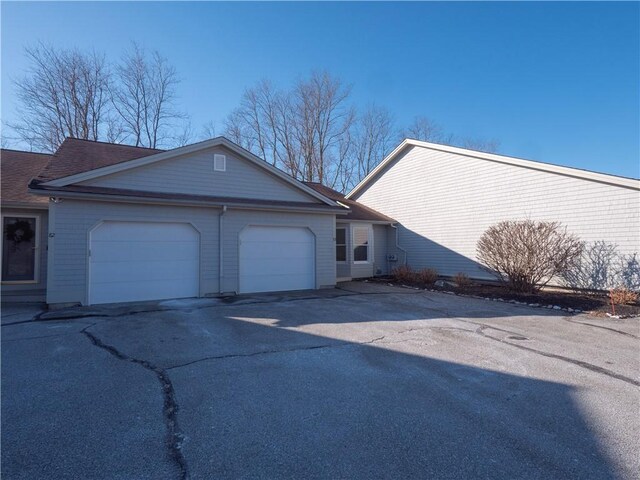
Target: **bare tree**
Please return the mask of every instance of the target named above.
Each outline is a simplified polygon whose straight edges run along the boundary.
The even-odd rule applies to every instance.
[[[214,122],[213,121],[209,121],[202,126],[200,137],[203,140],[211,139],[216,137],[216,126]]]
[[[356,123],[354,138],[354,147],[353,149],[356,160],[357,170],[356,181],[358,181],[370,173],[392,148],[395,140],[394,135],[394,124],[393,119],[389,111],[385,108],[374,105],[370,105],[359,117]]]
[[[460,147],[481,152],[494,153],[499,150],[500,142],[495,139],[488,140],[473,138],[465,138],[458,142],[454,142]]]
[[[454,139],[453,135],[445,132],[442,126],[436,123],[430,119],[424,116],[416,116],[410,125],[401,131],[400,135],[402,139],[407,138],[428,142],[444,144],[452,144]]]
[[[340,79],[332,77],[328,72],[313,72],[308,80],[298,82],[295,89],[297,95],[298,110],[304,127],[303,132],[309,137],[302,140],[307,147],[311,147],[311,165],[305,163],[307,180],[326,183],[333,188],[336,171],[343,162],[340,154],[344,147],[340,148],[347,138],[355,118],[355,110],[347,104],[351,90],[351,86],[345,86]]]
[[[341,171],[348,163],[344,156],[348,153],[347,143],[355,116],[354,110],[347,104],[350,88],[344,86],[340,80],[332,77],[326,72],[312,74],[308,79],[299,80],[290,91],[279,91],[266,79],[244,92],[239,106],[225,119],[225,133],[229,138],[272,164],[282,168],[293,176],[302,180],[323,182],[332,187],[341,178],[348,177]]]
[[[128,140],[135,145],[156,148],[171,142],[172,138],[171,132],[186,116],[178,111],[175,106],[176,90],[179,81],[175,68],[156,51],[149,54],[134,42],[130,50],[126,52],[116,70],[117,81],[111,89],[111,98],[113,106],[121,121]]]
[[[190,119],[183,124],[181,128],[176,128],[176,134],[172,136],[171,140],[171,147],[181,147],[190,144],[194,142],[195,134]]]
[[[523,221],[503,221],[488,228],[483,234],[477,244],[477,257],[487,270],[515,291],[524,292],[533,292],[570,270],[583,253],[583,243],[577,237],[568,233],[566,228],[557,222],[525,220]]]
[[[30,63],[29,75],[15,83],[17,96],[20,102],[19,121],[11,126],[24,143],[28,143],[33,149],[53,152],[61,143],[68,136],[84,139],[97,140],[105,135],[108,106],[108,86],[110,75],[104,56],[96,53],[84,53],[77,50],[66,50],[58,49],[41,44],[26,49],[26,55]]]

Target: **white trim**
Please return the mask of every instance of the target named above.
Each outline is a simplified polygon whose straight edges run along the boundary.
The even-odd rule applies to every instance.
[[[482,152],[461,148],[409,139],[405,139],[373,170],[347,194],[346,198],[353,199],[373,180],[407,147],[420,147],[443,152],[452,153],[484,160],[563,175],[632,189],[640,190],[640,180],[584,170],[545,163],[537,161],[521,159],[513,157]]]
[[[345,231],[345,243],[343,244],[338,244],[337,241],[337,235],[336,233],[336,238],[335,247],[342,246],[346,247],[345,248],[345,259],[346,260],[342,261],[335,260],[336,264],[340,264],[343,265],[348,263],[349,253],[349,245],[347,234],[348,224],[343,224],[345,225],[336,225],[334,229],[334,231],[336,231],[340,229]]]
[[[223,146],[240,156],[250,161],[284,181],[328,205],[337,206],[337,203],[304,184],[234,143],[223,137],[217,137],[212,139],[132,160],[123,162],[52,180],[41,183],[46,186],[64,186],[93,179],[169,159],[177,156],[189,154],[217,146]]]
[[[0,242],[0,262],[4,261],[4,220],[6,217],[21,218],[33,218],[35,221],[35,240],[33,249],[34,261],[34,280],[18,280],[14,281],[10,280],[4,281],[0,281],[1,285],[31,285],[40,283],[41,251],[40,253],[41,241],[40,237],[41,233],[41,214],[15,214],[3,212],[0,216],[0,222],[2,231],[0,233],[1,237]],[[2,272],[0,270],[0,277]]]
[[[351,249],[353,261],[352,264],[373,264],[373,259],[374,255],[373,244],[374,235],[373,228],[371,224],[355,224],[351,226]],[[356,229],[367,229],[368,234],[367,251],[367,261],[356,261],[355,258],[355,235],[354,233]]]

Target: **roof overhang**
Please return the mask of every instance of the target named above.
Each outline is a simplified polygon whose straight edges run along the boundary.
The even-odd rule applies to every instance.
[[[200,195],[178,194],[173,195],[157,192],[141,192],[133,191],[129,193],[123,190],[103,188],[84,187],[80,186],[58,187],[47,186],[43,184],[30,184],[29,192],[38,195],[44,195],[51,197],[100,201],[171,205],[209,207],[225,207],[239,209],[302,212],[341,215],[347,215],[350,211],[340,206],[331,206],[318,204],[298,202],[269,202],[253,199],[214,197],[209,197]]]
[[[451,153],[488,161],[557,174],[597,182],[629,189],[640,190],[640,180],[574,168],[561,166],[547,163],[482,152],[461,148],[409,139],[405,139],[373,170],[347,194],[346,198],[354,199],[392,163],[403,152],[414,147],[420,147],[442,152]]]
[[[287,183],[330,206],[338,206],[335,202],[297,180],[224,137],[217,137],[212,139],[135,159],[52,180],[42,182],[41,185],[49,187],[62,187],[143,166],[173,158],[178,156],[195,153],[213,147],[222,146],[260,167]]]

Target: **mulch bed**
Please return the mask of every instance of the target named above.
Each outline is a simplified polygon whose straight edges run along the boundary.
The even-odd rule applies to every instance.
[[[548,289],[532,294],[528,294],[512,292],[505,286],[494,284],[480,284],[474,283],[466,288],[462,289],[445,282],[445,286],[427,286],[415,284],[408,285],[404,282],[402,285],[416,288],[425,288],[438,291],[449,292],[464,295],[518,302],[543,307],[556,306],[564,310],[588,313],[597,316],[605,316],[612,313],[612,308],[607,294],[588,294],[552,289]],[[615,313],[621,317],[640,316],[640,302],[630,305],[615,305]],[[391,277],[376,277],[367,281],[397,285],[401,284]]]

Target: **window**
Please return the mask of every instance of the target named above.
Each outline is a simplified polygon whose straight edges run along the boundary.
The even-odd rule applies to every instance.
[[[37,269],[36,254],[37,238],[38,229],[37,231],[37,217],[25,217],[3,216],[2,221],[3,230],[2,237],[2,282],[32,282],[36,281]]]
[[[336,229],[336,262],[346,262],[347,258],[346,231],[346,227],[340,227]]]
[[[364,227],[353,227],[353,247],[354,263],[369,263],[371,255],[370,249],[371,243],[371,229],[368,226]]]

